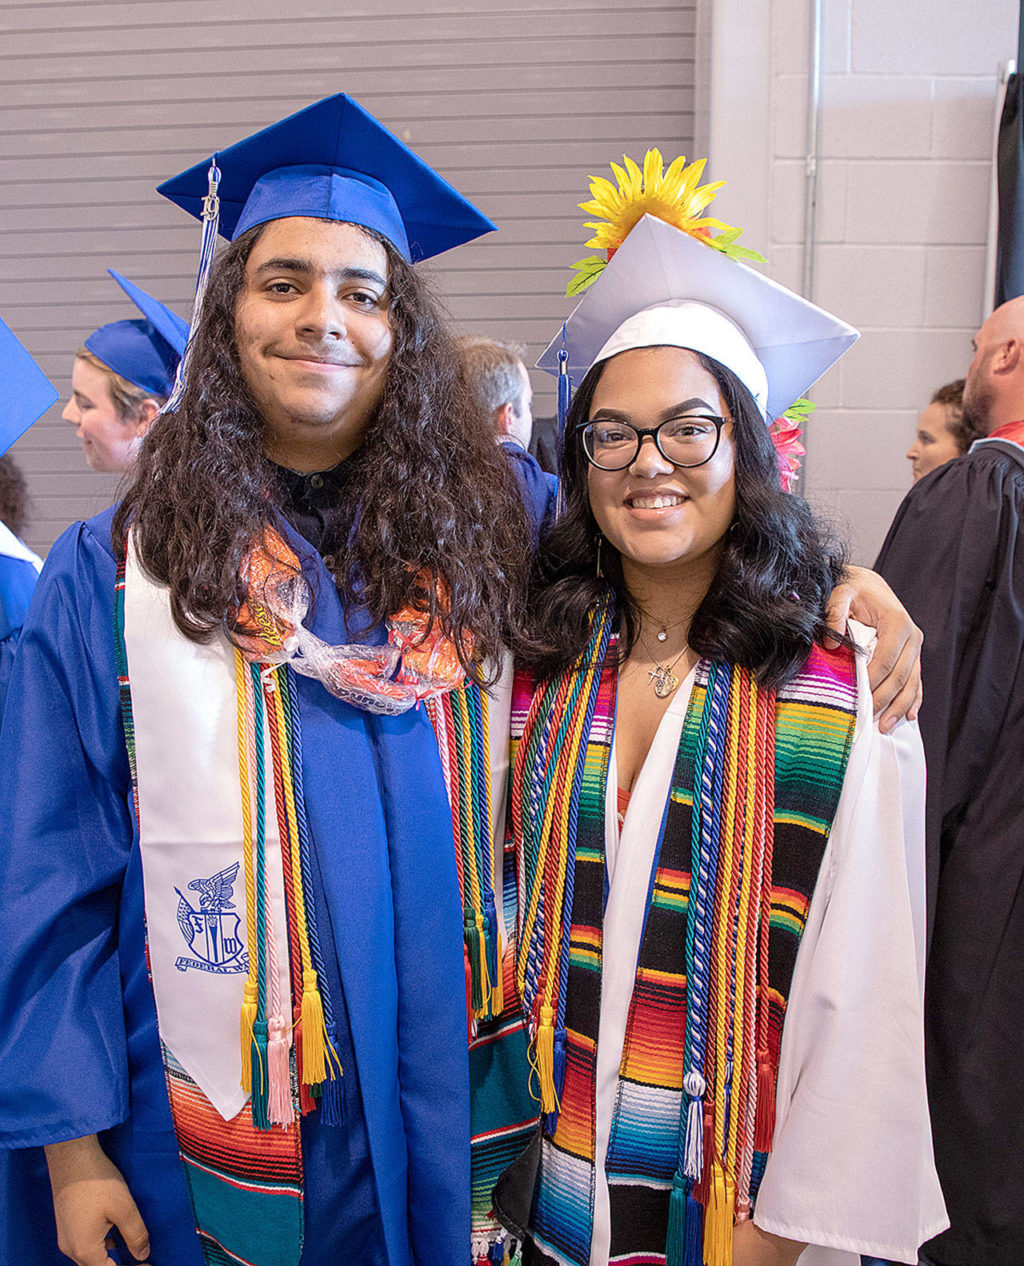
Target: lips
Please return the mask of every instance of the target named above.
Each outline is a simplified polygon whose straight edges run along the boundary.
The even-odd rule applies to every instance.
[[[361,362],[348,360],[344,361],[318,357],[308,356],[282,356],[278,358],[294,363],[321,366],[325,368],[352,368],[361,366]]]

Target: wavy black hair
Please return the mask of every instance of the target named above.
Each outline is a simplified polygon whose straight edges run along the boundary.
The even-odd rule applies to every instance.
[[[748,667],[764,687],[778,688],[799,671],[814,644],[830,633],[825,614],[830,593],[842,576],[845,552],[815,518],[805,501],[780,489],[777,454],[753,397],[735,374],[717,361],[698,352],[698,360],[717,382],[729,416],[734,420],[736,509],[714,580],[690,621],[688,644],[702,656]],[[562,440],[560,475],[564,509],[545,539],[536,560],[530,586],[528,631],[517,647],[517,660],[545,679],[577,663],[589,642],[591,614],[611,586],[620,614],[623,658],[630,654],[640,630],[640,612],[624,584],[619,555],[605,540],[600,554],[604,578],[596,576],[599,529],[589,504],[588,464],[575,427],[589,419],[594,393],[606,361],[590,369],[574,396]]]
[[[463,639],[473,635],[478,657],[496,655],[516,623],[528,572],[530,546],[526,513],[508,462],[458,377],[458,356],[440,309],[422,277],[379,235],[363,230],[383,245],[388,257],[388,297],[393,343],[382,397],[368,424],[362,444],[348,460],[352,473],[346,484],[360,493],[346,502],[340,539],[347,540],[336,575],[338,587],[352,609],[365,611],[371,626],[409,605],[425,610],[455,642],[467,668],[472,667]],[[144,569],[169,590],[173,620],[184,635],[201,643],[221,629],[231,638],[246,590],[239,574],[253,541],[276,520],[282,488],[264,448],[264,422],[243,377],[235,340],[235,308],[244,283],[246,262],[265,226],[256,226],[227,247],[214,263],[189,361],[186,385],[177,412],[158,416],[142,444],[132,480],[114,517],[113,547],[122,554],[129,522]],[[433,583],[417,585],[417,574],[425,573]]]

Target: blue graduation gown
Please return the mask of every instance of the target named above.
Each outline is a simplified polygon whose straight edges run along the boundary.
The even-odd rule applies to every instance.
[[[113,641],[115,565],[108,512],[69,529],[51,550],[21,639],[0,740],[0,816],[6,835],[0,870],[0,1146],[21,1149],[96,1132],[123,1173],[150,1231],[154,1266],[202,1266],[165,1091],[153,998],[145,966],[141,864],[119,705]],[[344,1126],[324,1127],[315,1113],[302,1120],[306,1189],[304,1266],[451,1263],[465,1261],[469,1234],[469,1099],[461,916],[449,811],[433,732],[422,709],[393,720],[371,716],[334,699],[316,681],[298,677],[305,785],[328,983],[336,1002],[346,1098]],[[18,1198],[0,1208],[0,1249],[23,1266],[58,1261],[52,1231],[49,1185],[25,1179],[40,1153],[14,1151],[6,1185]],[[328,642],[346,641],[342,604],[318,554],[283,524],[315,592],[311,629]]]
[[[13,668],[14,656],[21,630],[38,577],[36,567],[26,559],[0,554],[0,719],[3,713],[5,698]]]

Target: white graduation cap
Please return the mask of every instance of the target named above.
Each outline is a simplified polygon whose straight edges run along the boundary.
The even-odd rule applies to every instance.
[[[558,375],[558,353],[564,348],[568,355],[567,369],[576,384],[593,364],[628,349],[652,346],[679,346],[704,353],[730,368],[750,390],[763,414],[770,420],[781,416],[860,336],[853,327],[772,280],[649,213],[635,225],[563,326],[545,351],[536,367]]]

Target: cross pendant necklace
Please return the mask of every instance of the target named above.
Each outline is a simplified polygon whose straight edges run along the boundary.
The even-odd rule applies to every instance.
[[[679,678],[671,671],[680,656],[667,668],[658,663],[654,668],[648,670],[649,683],[652,684],[657,697],[664,699],[671,695],[679,685]]]
[[[652,653],[644,640],[644,648],[654,661],[654,667],[647,670],[649,682],[658,698],[663,699],[668,698],[679,686],[680,680],[673,671],[675,666],[688,648],[686,643],[668,666],[662,665]]]

